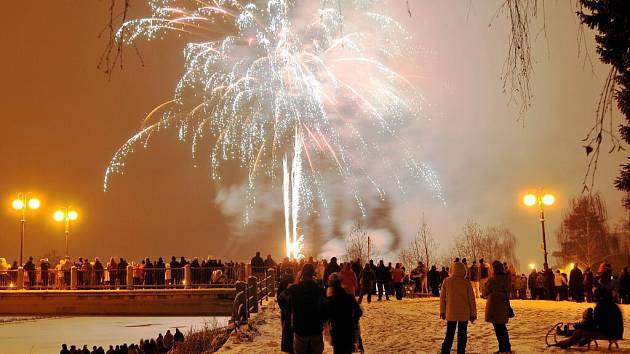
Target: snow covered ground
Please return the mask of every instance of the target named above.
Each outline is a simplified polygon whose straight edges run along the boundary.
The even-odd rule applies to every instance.
[[[361,321],[362,335],[366,353],[438,353],[445,331],[445,322],[439,319],[439,301],[436,297],[425,299],[409,299],[375,302],[363,305],[364,315]],[[547,348],[544,340],[547,329],[559,322],[574,322],[580,319],[582,311],[593,304],[566,302],[512,300],[512,306],[517,316],[509,321],[508,327],[513,350],[517,353],[559,352],[580,352],[586,349],[567,351],[556,348]],[[272,302],[260,315],[266,322],[257,328],[262,333],[251,342],[235,343],[230,339],[219,353],[280,353],[280,337],[281,333],[279,311]],[[478,303],[479,320],[469,326],[468,344],[467,353],[491,353],[498,350],[496,339],[491,325],[483,321],[485,302],[481,299]],[[620,343],[621,353],[630,353],[630,341]],[[630,318],[625,316],[624,321],[626,331],[625,338],[630,338]],[[608,342],[600,342],[599,352],[607,352]],[[625,315],[630,305],[621,305]],[[332,353],[332,349],[327,343],[325,353]],[[456,345],[452,346],[454,353]]]

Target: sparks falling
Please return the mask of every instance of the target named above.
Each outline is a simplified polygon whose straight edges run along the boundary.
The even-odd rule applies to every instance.
[[[111,175],[122,171],[126,157],[136,145],[146,146],[151,136],[162,128],[176,126],[181,140],[191,140],[193,158],[208,158],[213,180],[220,182],[224,161],[236,160],[247,173],[247,199],[244,210],[245,222],[249,221],[249,212],[256,201],[256,187],[261,179],[275,180],[282,174],[287,255],[299,256],[302,242],[298,222],[301,205],[310,205],[316,197],[326,209],[328,205],[328,186],[339,184],[352,195],[361,211],[365,212],[364,194],[368,188],[374,189],[379,197],[384,198],[384,184],[404,192],[405,177],[423,180],[438,199],[443,200],[440,182],[426,162],[418,161],[396,134],[406,120],[422,116],[423,100],[417,89],[393,67],[407,56],[410,36],[398,22],[384,13],[388,0],[295,1],[291,0],[146,0],[152,12],[151,17],[131,20],[123,24],[115,36],[118,41],[131,44],[141,39],[150,40],[163,38],[169,32],[177,33],[186,42],[184,50],[185,66],[172,99],[157,107],[145,118],[142,128],[115,153],[105,172],[104,189],[108,188]],[[376,141],[385,141],[396,144],[397,153],[385,152]],[[387,171],[377,177],[368,171],[374,163]]]

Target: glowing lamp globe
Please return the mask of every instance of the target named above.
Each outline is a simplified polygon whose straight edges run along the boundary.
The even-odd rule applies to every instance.
[[[24,202],[20,199],[14,199],[12,203],[12,207],[16,210],[20,210],[24,208]]]
[[[78,213],[76,211],[72,210],[68,212],[68,218],[73,221],[78,219]]]
[[[537,202],[537,198],[535,195],[531,194],[526,194],[523,199],[523,203],[527,206],[532,206],[536,204]]]
[[[529,266],[529,268],[533,270],[534,268],[535,270],[535,264],[534,263],[530,263]]]
[[[54,212],[53,217],[54,220],[60,222],[64,220],[65,216],[64,212],[60,210]]]
[[[553,205],[555,201],[555,197],[551,194],[545,194],[542,198],[542,203],[548,206]]]
[[[39,199],[35,198],[30,198],[28,202],[28,207],[31,209],[37,209],[40,207],[41,203]]]

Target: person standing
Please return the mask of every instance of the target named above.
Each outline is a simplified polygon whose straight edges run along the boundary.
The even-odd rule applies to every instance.
[[[333,273],[329,278],[329,287],[332,291],[332,295],[328,298],[327,305],[331,340],[334,354],[350,354],[354,352],[356,341],[357,343],[357,333],[359,329],[359,320],[363,313],[353,294],[349,293],[342,288],[341,281],[338,273]]]
[[[352,269],[352,265],[348,262],[349,263],[345,263],[343,269],[340,274],[341,276],[341,282],[342,286],[348,294],[354,296],[358,287],[358,282],[357,277]]]
[[[554,278],[554,287],[555,289],[554,296],[553,300],[560,300],[560,301],[564,300],[563,291],[563,287],[566,285],[564,277],[562,275],[559,270],[556,270]]]
[[[570,272],[569,279],[569,289],[572,300],[576,302],[583,302],[584,298],[583,289],[583,274],[576,263],[573,268]]]
[[[328,281],[330,274],[341,271],[341,269],[338,263],[337,264],[337,259],[336,257],[332,257],[330,261],[331,262],[326,265],[324,272],[323,279],[324,286],[327,287]]]
[[[361,276],[361,289],[359,298],[358,303],[361,303],[364,295],[367,295],[367,299],[368,305],[371,301],[371,295],[374,290],[374,286],[376,278],[375,273],[373,269],[373,264],[367,263],[366,264],[362,271]]]
[[[286,353],[293,354],[294,351],[293,346],[293,338],[294,334],[292,329],[291,318],[291,310],[289,304],[280,300],[280,295],[278,295],[279,301],[278,303],[281,311],[281,325],[282,329],[281,344],[281,351]],[[294,283],[294,278],[291,268],[284,268],[282,277],[278,287],[278,294],[282,294],[284,291]]]
[[[487,299],[485,311],[485,321],[493,324],[499,347],[499,353],[511,353],[511,347],[508,330],[506,325],[513,314],[509,303],[510,285],[510,281],[502,263],[498,261],[492,262],[493,272],[493,277],[488,279],[483,290],[483,294]]]
[[[250,263],[251,267],[252,274],[260,279],[262,278],[261,276],[265,274],[265,268],[264,261],[260,255],[260,254],[259,250],[252,259]]]
[[[475,294],[471,282],[466,279],[466,266],[462,263],[454,263],[452,267],[452,276],[446,279],[443,284],[440,296],[440,318],[447,320],[447,329],[444,341],[441,348],[441,354],[450,354],[456,330],[457,328],[457,353],[461,354],[465,353],[467,341],[467,331],[468,321],[474,322],[477,317]]]
[[[321,354],[324,349],[323,334],[322,336],[324,322],[327,320],[327,315],[326,299],[324,291],[314,280],[315,270],[312,264],[306,263],[302,269],[300,282],[289,287],[280,294],[279,301],[289,308],[291,312],[291,325],[294,333],[293,346],[295,354]]]
[[[594,281],[594,276],[590,268],[591,267],[586,267],[586,268],[583,274],[583,290],[585,294],[587,303],[588,302],[592,302],[593,289]]]
[[[397,300],[402,300],[403,296],[403,282],[405,275],[404,271],[400,263],[396,263],[395,267],[392,274],[392,278],[395,294]]]
[[[389,282],[391,278],[391,274],[388,269],[384,264],[383,260],[380,260],[378,266],[376,270],[376,278],[378,294],[378,301],[382,301],[383,293],[389,302],[389,296],[386,291],[386,286],[388,282]]]
[[[430,290],[431,288],[432,295],[436,297],[439,296],[440,276],[439,271],[438,273],[437,268],[434,264],[427,274]]]
[[[475,298],[479,298],[480,293],[479,282],[480,278],[479,273],[479,268],[475,260],[473,260],[469,273],[469,279],[471,283],[472,288],[474,292]]]
[[[533,300],[537,298],[536,283],[537,278],[538,274],[536,270],[537,269],[532,269],[532,270],[528,278],[528,285],[530,292],[530,298]]]

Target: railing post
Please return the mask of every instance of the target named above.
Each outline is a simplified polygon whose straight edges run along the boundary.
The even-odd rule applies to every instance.
[[[71,290],[77,290],[77,280],[78,282],[77,273],[77,267],[73,265],[71,268],[70,279],[70,286]]]
[[[247,303],[248,289],[247,283],[238,280],[235,284],[236,292],[236,296],[234,304],[233,315],[233,321],[238,324],[246,322],[249,316],[249,311]],[[242,304],[242,314],[240,310]]]
[[[189,289],[191,286],[191,268],[189,264],[186,264],[184,267],[184,285],[185,289]]]
[[[24,289],[24,269],[20,266],[17,271],[17,282],[16,287],[19,291],[20,290]]]
[[[126,268],[126,281],[128,291],[133,289],[133,269],[132,265],[128,264]]]
[[[258,291],[257,278],[254,276],[250,276],[247,283],[248,285],[248,304],[246,305],[250,306],[249,300],[251,299],[251,308],[250,312],[253,313],[257,313],[258,311]]]
[[[268,281],[269,283],[267,285],[269,293],[269,296],[275,297],[276,296],[275,291],[275,270],[274,268],[270,268],[268,271]]]

